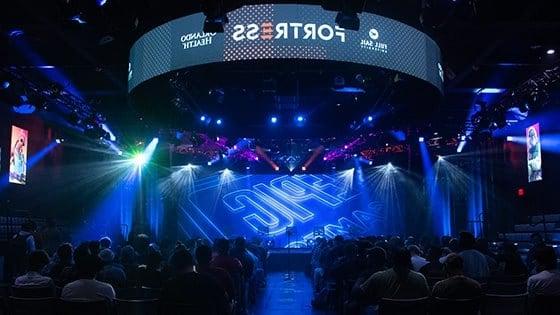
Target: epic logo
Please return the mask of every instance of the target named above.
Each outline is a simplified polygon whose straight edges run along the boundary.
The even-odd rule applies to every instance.
[[[294,39],[315,40],[318,38],[324,41],[329,41],[336,37],[340,39],[341,42],[345,42],[345,34],[344,29],[337,26],[332,26],[325,24],[319,25],[311,23],[306,24],[300,23],[286,23],[288,22],[279,23],[275,25],[269,21],[265,21],[260,26],[255,23],[244,25],[239,24],[234,26],[234,31],[232,37],[235,41],[252,40],[263,39],[261,40],[284,39]]]

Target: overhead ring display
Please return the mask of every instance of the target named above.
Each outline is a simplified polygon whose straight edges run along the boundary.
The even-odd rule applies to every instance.
[[[244,6],[228,14],[229,20],[224,33],[203,33],[202,28],[205,17],[202,13],[186,16],[169,22],[153,29],[137,40],[131,49],[128,78],[129,92],[143,82],[160,75],[173,71],[204,64],[225,62],[276,59],[303,59],[348,62],[379,67],[396,71],[424,80],[442,91],[443,75],[440,50],[437,44],[426,34],[408,25],[379,15],[364,13],[359,15],[361,23],[359,31],[346,30],[335,25],[336,12],[324,11],[320,6],[279,4]]]

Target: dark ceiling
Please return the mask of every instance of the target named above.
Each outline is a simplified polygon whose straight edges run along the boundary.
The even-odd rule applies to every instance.
[[[106,115],[111,123],[123,134],[162,126],[157,113],[163,108],[173,108],[168,99],[161,100],[156,110],[149,111],[134,104],[128,97],[126,83],[128,52],[135,39],[148,30],[169,20],[200,10],[201,1],[115,0],[109,0],[101,8],[96,0],[45,0],[41,1],[24,0],[5,3],[0,13],[0,67],[16,66],[31,77],[43,78],[49,70],[37,69],[38,65],[55,66],[62,76],[62,86],[74,86],[81,96]],[[445,95],[442,103],[427,107],[414,106],[408,115],[422,117],[421,125],[454,133],[460,132],[475,99],[490,96],[477,95],[473,90],[486,87],[512,89],[538,71],[546,69],[559,60],[558,55],[546,55],[546,50],[554,48],[560,52],[560,18],[554,1],[461,0],[405,1],[376,0],[366,2],[366,10],[401,20],[430,34],[441,47],[445,65],[446,78]],[[11,41],[7,34],[14,29],[23,29],[27,48],[25,53]],[[79,24],[69,19],[79,13],[88,24]],[[370,96],[369,103],[374,102],[384,95],[378,91]],[[320,3],[322,1],[271,1],[275,2]],[[242,3],[256,3],[265,2],[253,0]],[[105,43],[99,41],[108,38],[113,39]],[[336,115],[335,108],[329,114]]]

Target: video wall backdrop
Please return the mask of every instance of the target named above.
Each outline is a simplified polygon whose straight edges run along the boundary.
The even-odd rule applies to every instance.
[[[228,14],[229,22],[225,27],[225,33],[206,33],[202,32],[205,16],[201,13],[191,15],[171,21],[152,30],[141,37],[131,48],[128,78],[130,91],[143,82],[160,75],[185,68],[211,63],[271,59],[303,59],[341,61],[380,67],[401,72],[426,81],[441,91],[444,77],[439,47],[429,36],[414,28],[398,21],[370,13],[359,14],[361,25],[359,31],[346,30],[335,25],[335,18],[337,13],[324,10],[319,6],[307,5],[266,4],[244,6]]]
[[[393,169],[379,169],[374,172],[365,173],[360,169],[352,169],[330,174],[281,175],[273,174],[240,174],[227,170],[208,175],[192,181],[183,178],[191,176],[181,171],[176,172],[163,183],[162,193],[168,197],[177,197],[177,192],[170,192],[165,186],[176,188],[183,186],[182,196],[178,202],[178,223],[179,233],[182,237],[215,239],[221,237],[232,237],[243,235],[249,238],[256,236],[266,239],[273,239],[276,246],[299,246],[319,235],[324,235],[329,238],[339,235],[354,236],[403,233],[406,229],[407,220],[421,228],[422,223],[430,220],[422,209],[421,184],[399,175],[400,171]],[[405,213],[405,209],[415,209],[413,213]]]

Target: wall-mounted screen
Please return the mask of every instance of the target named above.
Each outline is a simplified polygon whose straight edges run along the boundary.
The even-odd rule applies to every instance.
[[[9,172],[9,182],[12,183],[26,185],[27,165],[27,158],[28,136],[28,131],[24,129],[14,126],[12,126],[11,141],[10,161]]]
[[[526,128],[527,153],[528,173],[528,181],[531,182],[539,181],[543,179],[542,168],[542,156],[540,136],[540,127],[539,123],[538,123]]]

